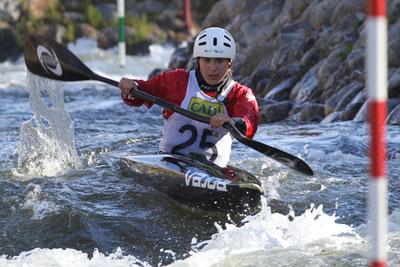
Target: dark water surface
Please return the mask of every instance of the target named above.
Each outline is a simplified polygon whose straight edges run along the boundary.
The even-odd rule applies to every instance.
[[[76,148],[81,162],[81,167],[64,170],[52,175],[28,175],[17,169],[20,124],[32,118],[28,91],[22,85],[4,84],[0,91],[0,254],[0,266],[22,266],[25,262],[37,266],[70,266],[71,259],[79,266],[153,266],[171,264],[179,266],[241,266],[245,263],[250,266],[365,266],[368,262],[367,228],[368,150],[368,125],[350,122],[334,124],[292,125],[283,124],[261,125],[255,139],[302,157],[311,165],[316,173],[315,177],[304,177],[285,168],[258,153],[236,142],[233,147],[232,164],[255,174],[261,181],[265,191],[262,210],[256,215],[247,217],[242,223],[239,214],[225,214],[192,208],[173,200],[151,188],[140,185],[119,159],[127,154],[150,154],[157,151],[162,132],[161,108],[130,108],[122,103],[116,88],[94,83],[69,83],[65,88],[66,107],[74,124]],[[390,266],[400,265],[400,176],[400,129],[392,125],[388,130],[389,161],[388,166]],[[37,173],[52,173],[52,168],[57,169],[56,162],[43,167],[37,166]]]

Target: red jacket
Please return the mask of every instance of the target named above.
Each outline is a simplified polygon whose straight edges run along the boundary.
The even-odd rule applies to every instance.
[[[185,96],[189,77],[189,73],[183,69],[176,69],[176,70],[164,72],[155,76],[148,80],[135,80],[139,85],[140,89],[152,95],[160,98],[179,106],[183,100]],[[228,95],[225,104],[227,108],[228,115],[232,118],[239,117],[246,123],[247,129],[245,135],[250,138],[252,138],[256,132],[259,121],[259,108],[255,97],[251,89],[238,83],[236,83]],[[133,106],[139,106],[145,104],[150,108],[153,104],[152,102],[148,102],[137,98],[126,98],[122,100],[128,105]],[[170,117],[173,111],[165,109],[162,116],[166,119]],[[214,98],[215,94],[206,93]]]

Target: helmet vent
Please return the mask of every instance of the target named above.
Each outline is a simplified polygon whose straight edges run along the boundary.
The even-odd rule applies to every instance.
[[[233,36],[226,30],[222,28],[216,27],[209,27],[200,32],[197,36],[194,42],[193,47],[193,58],[207,57],[208,58],[225,58],[234,59],[236,51],[236,45]]]

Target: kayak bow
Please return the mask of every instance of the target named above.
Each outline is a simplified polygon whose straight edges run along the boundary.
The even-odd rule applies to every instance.
[[[260,181],[253,175],[246,171],[230,166],[222,168],[209,161],[203,160],[197,160],[179,155],[165,154],[157,154],[155,155],[126,156],[121,159],[124,164],[134,173],[133,177],[141,184],[151,187],[167,195],[172,198],[180,201],[192,206],[208,210],[227,211],[241,211],[257,209],[260,205],[260,197],[263,193]]]

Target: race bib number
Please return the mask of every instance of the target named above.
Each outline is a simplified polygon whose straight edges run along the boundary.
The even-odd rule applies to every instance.
[[[209,159],[210,161],[214,161],[218,156],[218,152],[217,148],[214,143],[209,140],[209,137],[213,137],[217,138],[219,136],[218,132],[213,131],[209,129],[205,128],[206,129],[203,129],[201,133],[201,137],[199,145],[200,150],[211,149],[212,153],[211,157]],[[177,145],[173,147],[171,152],[176,154],[180,154],[179,151],[188,147],[194,144],[199,136],[197,128],[192,125],[189,124],[182,126],[179,130],[180,133],[189,132],[190,134],[188,139]]]

